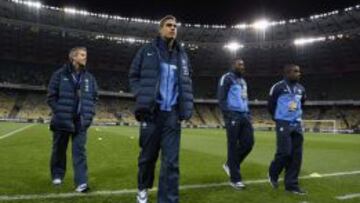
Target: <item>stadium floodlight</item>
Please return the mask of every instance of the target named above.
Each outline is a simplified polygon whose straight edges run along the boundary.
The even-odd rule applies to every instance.
[[[126,41],[130,43],[131,43],[131,44],[136,42],[136,39],[134,38],[127,38]]]
[[[239,25],[235,25],[234,28],[239,29],[243,29],[243,30],[249,27],[248,26],[247,24],[237,24]]]
[[[231,42],[227,44],[223,47],[225,48],[232,52],[235,52],[244,47],[243,45],[237,42]]]
[[[66,8],[66,7],[63,9],[65,13],[72,14],[76,14],[77,12],[77,10],[73,8]]]
[[[22,4],[32,8],[40,9],[42,6],[41,2],[35,1],[25,1],[17,0],[13,0],[14,3]]]
[[[253,23],[252,26],[254,29],[259,30],[266,30],[270,25],[269,21],[265,19],[261,19],[263,20],[259,20]]]
[[[325,41],[326,39],[326,37],[318,37],[316,38],[303,38],[295,39],[294,41],[294,45],[298,46],[302,46],[307,44],[311,44],[317,42]]]

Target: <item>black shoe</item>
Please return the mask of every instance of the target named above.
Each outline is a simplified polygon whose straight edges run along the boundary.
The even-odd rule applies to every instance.
[[[301,189],[302,188],[293,188],[291,189],[286,189],[286,191],[296,195],[301,195],[302,196],[307,194],[307,192],[306,191]]]
[[[278,180],[274,178],[273,179],[269,173],[268,176],[268,180],[272,188],[277,189],[279,186]]]

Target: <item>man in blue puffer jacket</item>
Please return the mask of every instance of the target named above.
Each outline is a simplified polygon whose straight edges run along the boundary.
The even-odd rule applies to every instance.
[[[184,49],[176,40],[177,30],[177,24],[174,16],[166,16],[160,21],[159,36],[151,43],[144,45],[137,53],[131,65],[129,75],[130,87],[136,99],[135,112],[136,119],[141,122],[140,133],[140,144],[141,150],[138,161],[138,189],[137,202],[144,203],[148,201],[148,189],[153,187],[154,173],[156,162],[161,148],[161,164],[160,177],[158,191],[158,203],[175,203],[179,201],[179,193],[178,189],[179,181],[179,154],[181,126],[181,121],[190,119],[192,114],[193,106],[193,99],[191,73],[189,61]]]
[[[89,189],[87,177],[87,166],[85,146],[87,137],[87,130],[90,125],[95,114],[95,107],[98,97],[96,80],[85,68],[87,60],[87,51],[85,47],[76,47],[71,49],[69,55],[70,63],[66,64],[52,75],[48,88],[48,103],[52,111],[52,116],[50,128],[53,132],[53,141],[51,159],[51,174],[53,185],[60,185],[65,175],[66,165],[66,151],[69,139],[72,138],[72,150],[74,173],[74,179],[76,186],[76,192],[87,192]]]
[[[278,188],[278,178],[282,171],[285,170],[285,178],[284,182],[286,191],[296,194],[303,195],[307,193],[299,187],[298,174],[299,176],[302,159],[303,136],[302,125],[301,127],[302,111],[303,105],[306,99],[305,89],[299,82],[301,74],[300,73],[300,67],[294,64],[284,65],[284,80],[282,80],[273,85],[270,91],[268,103],[268,109],[276,123],[277,150],[274,158],[269,168],[269,180],[273,188]]]
[[[222,167],[230,178],[230,185],[236,189],[241,189],[245,188],[245,184],[242,182],[242,178],[240,172],[240,165],[251,151],[254,144],[253,130],[248,103],[248,89],[244,78],[245,68],[244,61],[238,58],[234,60],[234,62],[230,71],[222,76],[219,82],[217,95],[220,108],[221,108],[223,115],[227,132],[227,151],[228,157],[227,161]]]

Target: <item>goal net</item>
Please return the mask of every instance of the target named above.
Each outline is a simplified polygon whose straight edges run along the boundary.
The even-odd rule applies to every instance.
[[[303,120],[302,122],[304,130],[312,132],[330,133],[334,133],[335,134],[338,130],[337,125],[337,121],[335,120]]]

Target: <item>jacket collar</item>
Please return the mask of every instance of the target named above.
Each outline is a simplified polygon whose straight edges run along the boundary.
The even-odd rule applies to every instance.
[[[71,73],[75,72],[74,65],[73,67],[72,63],[68,62],[70,63],[65,64],[66,71],[70,74],[73,74]],[[81,75],[82,74],[86,72],[87,71],[86,68],[80,71]]]

